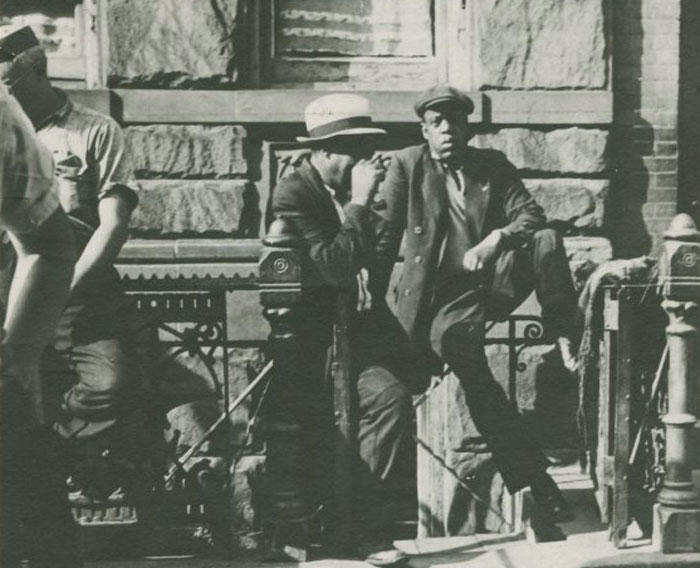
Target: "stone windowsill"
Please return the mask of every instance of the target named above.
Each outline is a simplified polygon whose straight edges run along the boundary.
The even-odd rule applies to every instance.
[[[312,100],[320,95],[321,91],[314,89],[190,90],[130,89],[96,90],[70,89],[69,93],[74,100],[102,112],[113,113],[124,123],[207,123],[211,124],[234,123],[290,123],[301,122],[303,109]],[[471,93],[476,107],[470,122],[489,124],[611,124],[613,119],[612,92],[604,90],[520,91],[488,91]],[[417,120],[411,107],[420,93],[412,91],[351,91],[369,97],[374,120],[381,123],[412,123]]]
[[[222,239],[132,239],[126,243],[118,259],[118,264],[141,264],[174,262],[185,263],[244,263],[257,262],[263,247],[259,239]],[[567,253],[571,261],[579,261],[587,259],[599,262],[612,258],[612,250],[609,241],[602,237],[577,237],[564,237]]]

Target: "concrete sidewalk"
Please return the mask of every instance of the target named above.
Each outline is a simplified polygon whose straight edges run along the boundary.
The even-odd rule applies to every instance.
[[[648,539],[633,542],[625,549],[616,549],[609,540],[607,528],[601,524],[589,476],[581,472],[578,462],[566,465],[552,467],[550,471],[576,513],[575,521],[559,525],[566,540],[537,544],[528,532],[513,535],[481,534],[466,536],[400,540],[394,544],[409,555],[407,568],[633,568],[670,567],[679,568],[700,567],[700,554],[685,554],[663,555],[657,552]],[[307,568],[365,568],[370,565],[360,561],[347,559],[322,559],[300,564],[290,563],[268,562],[252,557],[243,557],[226,560],[172,557],[159,559],[87,563],[86,568],[285,568],[296,566]]]
[[[700,554],[659,555],[649,544],[617,551],[608,541],[607,530],[594,533],[584,533],[571,536],[565,541],[535,544],[527,541],[522,537],[495,535],[483,535],[439,538],[396,542],[397,546],[410,555],[407,567],[412,568],[561,568],[646,567],[660,566],[681,568],[700,567]],[[301,568],[365,568],[369,565],[363,562],[345,559],[323,559],[300,564],[269,562],[252,559],[215,560],[163,558],[158,560],[143,560],[87,563],[86,568],[287,568],[295,565]]]

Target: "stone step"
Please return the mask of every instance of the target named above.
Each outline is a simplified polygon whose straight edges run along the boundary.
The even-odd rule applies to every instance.
[[[523,523],[527,540],[532,543],[565,540],[572,535],[604,531],[606,527],[600,520],[599,513],[594,494],[594,487],[589,474],[582,468],[579,459],[566,459],[567,452],[557,452],[561,463],[553,465],[547,470],[554,480],[575,514],[575,518],[570,522],[558,524],[550,530],[540,528],[536,529],[532,520],[533,502],[529,490],[523,491]],[[576,455],[574,450],[568,452],[569,458]]]

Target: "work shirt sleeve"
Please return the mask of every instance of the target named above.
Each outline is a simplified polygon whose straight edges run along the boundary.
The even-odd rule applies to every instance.
[[[91,139],[89,145],[91,156],[96,169],[98,194],[96,198],[101,199],[107,196],[117,194],[122,196],[127,202],[132,210],[138,205],[138,186],[135,180],[132,163],[120,126],[110,116],[95,124],[90,135]]]
[[[17,233],[29,233],[34,231],[59,208],[59,203],[54,191],[53,163],[51,155],[38,141],[32,125],[15,99],[11,97],[3,87],[0,91],[0,228]]]

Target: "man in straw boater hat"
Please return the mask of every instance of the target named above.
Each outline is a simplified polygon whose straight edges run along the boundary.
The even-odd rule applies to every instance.
[[[47,384],[55,391],[54,429],[65,441],[66,455],[74,455],[69,466],[75,494],[80,497],[119,500],[125,475],[131,480],[137,477],[126,471],[141,471],[131,465],[144,463],[140,424],[143,420],[143,377],[135,356],[131,336],[131,312],[113,264],[127,237],[130,217],[138,201],[133,173],[120,127],[112,118],[72,102],[62,90],[52,87],[47,77],[47,57],[30,27],[24,27],[0,39],[0,78],[18,101],[36,129],[38,139],[54,155],[57,197],[72,226],[79,254],[71,286],[70,298],[59,322],[52,347],[43,363],[43,375]],[[116,463],[132,464],[115,477]],[[102,456],[106,450],[111,456],[108,464]]]
[[[3,322],[0,347],[0,564],[5,568],[20,568],[23,559],[30,559],[32,568],[74,568],[80,564],[77,557],[78,533],[67,502],[64,479],[53,468],[44,465],[55,460],[56,448],[46,426],[39,368],[39,355],[49,341],[68,296],[75,257],[72,232],[54,193],[53,165],[49,152],[38,143],[32,126],[17,102],[0,83],[0,229],[8,236],[16,252],[16,269],[10,286],[9,301],[0,314]]]
[[[572,346],[575,294],[569,267],[560,236],[553,230],[545,227],[546,216],[523,185],[514,166],[500,152],[468,146],[468,115],[475,109],[471,99],[456,89],[442,83],[424,91],[415,105],[425,143],[396,152],[379,193],[386,206],[381,213],[387,224],[377,252],[381,266],[375,273],[379,291],[386,291],[402,238],[405,242],[402,276],[394,291],[397,299],[396,314],[421,361],[436,361],[439,370],[445,362],[461,383],[474,423],[484,438],[511,494],[529,485],[535,505],[536,523],[552,537],[558,533],[551,522],[570,520],[572,513],[546,469],[549,463],[528,432],[521,417],[489,369],[484,346],[486,320],[503,320],[535,289],[542,311],[544,332],[559,348],[565,368],[575,368]]]
[[[353,94],[329,94],[313,101],[304,109],[308,136],[297,139],[311,149],[309,157],[292,173],[280,181],[271,195],[272,215],[285,217],[293,222],[305,243],[302,285],[303,289],[302,364],[309,382],[305,390],[308,412],[308,430],[319,436],[311,451],[309,471],[320,476],[328,472],[327,463],[333,449],[333,419],[327,395],[322,386],[328,350],[333,340],[332,330],[338,311],[338,297],[346,297],[349,314],[347,323],[353,375],[356,381],[359,416],[358,447],[360,459],[357,466],[353,536],[359,553],[367,561],[377,565],[396,564],[405,558],[391,543],[390,529],[397,508],[396,483],[412,413],[408,390],[400,379],[407,363],[401,352],[399,338],[394,339],[400,330],[383,299],[371,294],[372,284],[373,253],[376,243],[374,221],[379,219],[370,207],[385,170],[381,160],[373,158],[377,138],[386,132],[372,124],[367,99]],[[327,496],[322,492],[314,497],[322,503]],[[317,488],[325,484],[320,479]]]

